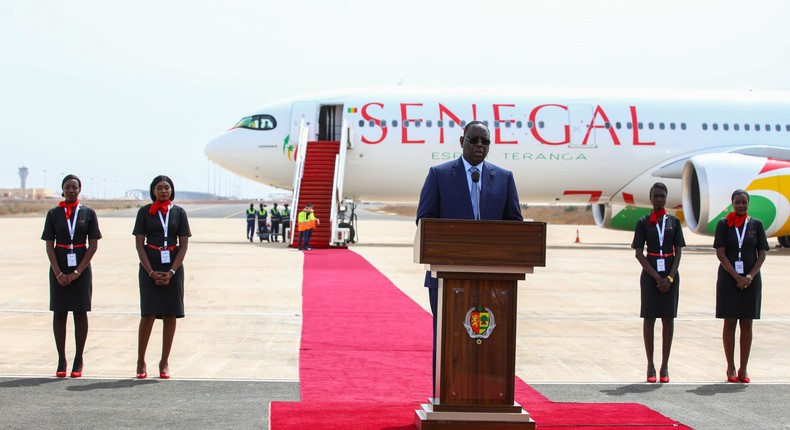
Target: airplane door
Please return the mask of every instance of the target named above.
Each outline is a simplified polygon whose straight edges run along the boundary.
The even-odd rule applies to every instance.
[[[592,120],[593,116],[593,106],[584,104],[568,104],[568,110],[570,129],[570,147],[596,147],[595,128],[589,129]],[[587,141],[585,143],[585,137],[587,137]],[[589,136],[587,135],[589,130]]]
[[[315,140],[317,135],[316,121],[318,105],[317,101],[299,101],[293,103],[292,107],[290,123],[290,137],[293,143],[298,143],[299,130],[301,119],[304,118],[305,124],[309,129],[308,136],[308,140]]]
[[[341,139],[342,127],[342,117],[343,105],[324,105],[320,107],[320,113],[318,119],[318,140],[323,140],[336,141]]]

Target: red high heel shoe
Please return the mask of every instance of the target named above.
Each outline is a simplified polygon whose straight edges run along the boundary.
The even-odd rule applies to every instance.
[[[161,374],[160,372],[160,379],[170,379],[170,375],[171,374],[162,372]]]
[[[656,383],[657,381],[657,379],[655,373],[655,369],[648,369],[647,377],[646,381],[649,383]]]
[[[740,371],[738,371],[738,375],[737,380],[742,383],[750,383],[750,378],[747,376],[742,377]]]
[[[668,372],[668,371],[663,370],[659,373],[661,373],[659,380],[660,383],[668,383],[670,382],[670,378]],[[665,377],[664,375],[665,373]]]
[[[70,378],[80,378],[82,375],[84,366],[78,371],[72,371],[70,376],[72,377]]]
[[[59,365],[57,370],[56,368],[56,375],[54,375],[58,378],[65,378],[67,375],[67,371],[65,370],[67,367],[67,363],[64,363],[63,370],[60,370],[60,366]]]
[[[142,373],[137,373],[136,376],[137,379],[146,379],[147,377],[147,372],[140,372]]]
[[[727,382],[732,383],[738,383],[739,381],[738,377],[734,375],[732,376],[731,377],[727,371],[726,377],[727,375]]]

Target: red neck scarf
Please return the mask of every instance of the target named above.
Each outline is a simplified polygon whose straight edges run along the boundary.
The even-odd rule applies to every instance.
[[[151,206],[149,209],[149,215],[153,215],[158,211],[162,213],[162,215],[167,215],[168,210],[171,203],[170,199],[168,201],[163,203],[158,200],[156,200]]]
[[[747,217],[748,217],[748,213],[744,214],[743,216],[739,216],[733,211],[726,216],[726,220],[729,227],[741,227],[744,223]]]
[[[649,221],[649,225],[653,225],[657,224],[659,218],[665,215],[666,215],[666,213],[665,209],[663,209],[657,212],[653,211],[652,210]]]
[[[64,201],[59,202],[58,207],[63,208],[65,208],[65,213],[66,219],[70,219],[74,209],[79,205],[79,201],[75,199],[75,201],[71,203],[67,203]]]

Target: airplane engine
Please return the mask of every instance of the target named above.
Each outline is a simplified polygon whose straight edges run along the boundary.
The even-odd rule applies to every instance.
[[[592,205],[592,210],[595,222],[597,226],[605,228],[618,230],[633,231],[638,220],[642,217],[650,213],[650,208],[642,208],[609,202],[607,203]]]
[[[737,189],[745,189],[750,195],[749,214],[763,222],[768,236],[780,236],[780,243],[788,242],[790,231],[790,162],[762,157],[758,157],[732,153],[698,155],[691,158],[685,164],[682,176],[682,203],[687,227],[696,233],[713,235],[718,221],[732,211],[731,202],[731,193]]]

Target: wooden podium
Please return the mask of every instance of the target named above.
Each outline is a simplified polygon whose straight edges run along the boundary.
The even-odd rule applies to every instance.
[[[415,262],[425,265],[439,279],[435,375],[438,398],[433,398],[416,411],[415,424],[419,430],[448,429],[535,429],[535,421],[514,399],[517,304],[517,281],[525,279],[525,273],[532,273],[535,266],[545,267],[546,224],[541,222],[454,220],[445,219],[421,219],[413,246]]]

